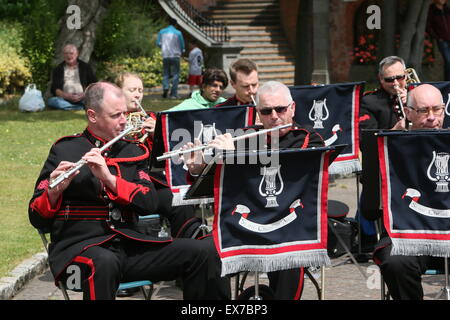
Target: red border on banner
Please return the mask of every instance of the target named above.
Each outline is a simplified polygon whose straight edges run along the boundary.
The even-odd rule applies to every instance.
[[[213,237],[217,252],[221,258],[240,255],[278,254],[287,252],[302,251],[327,249],[328,221],[327,209],[328,205],[328,170],[330,154],[335,151],[327,151],[322,154],[322,176],[320,184],[321,192],[321,197],[320,201],[321,205],[320,220],[320,241],[315,243],[288,245],[281,245],[280,247],[267,249],[268,248],[250,248],[231,250],[226,252],[222,252],[220,247],[219,232],[219,216],[221,208],[220,195],[221,197],[221,184],[223,176],[223,164],[218,164],[216,168],[214,179],[214,199],[215,205],[214,210],[213,233]]]
[[[383,222],[386,230],[391,238],[407,239],[442,240],[450,240],[450,234],[422,233],[419,232],[415,233],[404,233],[393,232],[390,227],[391,223],[391,219],[390,218],[392,214],[390,206],[388,205],[389,195],[389,184],[387,170],[389,164],[386,160],[385,146],[387,137],[378,137],[377,140],[378,145],[379,161],[382,188]]]

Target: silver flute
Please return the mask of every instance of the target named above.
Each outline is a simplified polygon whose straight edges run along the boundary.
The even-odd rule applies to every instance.
[[[180,149],[164,153],[164,154],[158,157],[157,158],[158,161],[164,160],[172,157],[177,155],[179,156],[188,153],[203,150],[208,148],[212,148],[214,147],[208,144],[205,144],[184,150]],[[286,125],[281,125],[273,128],[261,130],[244,134],[240,136],[236,137],[233,138],[232,141],[238,141],[243,139],[247,139],[252,137],[264,134],[270,132],[279,130],[293,126],[293,124],[284,124]]]
[[[61,174],[51,181],[49,185],[49,189],[51,189],[55,187],[63,181],[67,179],[86,164],[87,163],[85,160],[81,159],[79,161],[75,163],[75,166]],[[102,147],[100,148],[100,152],[102,152],[109,148],[110,146],[125,136],[131,131],[137,129],[133,126],[129,126],[117,136],[111,140]]]

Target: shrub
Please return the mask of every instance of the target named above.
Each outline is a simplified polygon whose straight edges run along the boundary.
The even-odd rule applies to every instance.
[[[62,15],[65,2],[56,0],[32,0],[32,9],[26,18],[26,22],[24,25],[24,39],[23,54],[27,57],[30,63],[33,81],[39,88],[45,88],[50,77],[50,71],[52,67],[52,61],[54,54],[55,41],[59,30],[58,18]]]
[[[7,94],[11,94],[22,91],[27,82],[29,82],[31,78],[31,73],[29,68],[27,59],[20,55],[23,41],[22,36],[23,28],[19,23],[10,21],[1,21],[0,24],[0,96]]]
[[[99,78],[110,81],[114,81],[115,77],[122,72],[133,72],[139,74],[143,81],[145,87],[152,87],[161,85],[162,81],[162,57],[160,51],[155,51],[153,55],[149,57],[139,57],[135,58],[127,57],[120,57],[100,64],[97,69],[97,74]],[[181,59],[180,84],[186,81],[188,74],[188,63]]]
[[[126,0],[117,0],[112,2],[105,17],[99,27],[94,53],[94,60],[107,61],[115,57],[131,57],[152,56],[155,49],[157,49],[156,42],[156,35],[159,29],[162,27],[165,15],[158,14],[158,4],[154,2],[149,2],[138,0],[124,1]]]

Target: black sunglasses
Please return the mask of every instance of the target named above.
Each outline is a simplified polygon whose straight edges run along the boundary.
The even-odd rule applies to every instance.
[[[274,110],[278,113],[282,113],[286,112],[287,109],[290,105],[286,106],[278,106],[271,108],[262,108],[258,111],[263,115],[268,115],[272,114],[272,110]]]
[[[406,76],[407,75],[396,75],[398,76],[393,76],[384,78],[384,81],[390,83],[394,82],[396,80],[404,80]]]

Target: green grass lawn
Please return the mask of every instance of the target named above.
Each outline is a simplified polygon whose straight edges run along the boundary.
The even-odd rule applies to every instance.
[[[43,250],[42,244],[37,232],[30,224],[28,218],[28,203],[33,191],[35,182],[46,158],[49,150],[54,141],[60,137],[83,131],[86,125],[84,111],[63,111],[47,109],[37,113],[23,113],[18,111],[18,98],[13,98],[4,104],[0,105],[0,207],[2,211],[0,222],[0,278],[4,276],[23,260]],[[181,102],[181,100],[151,99],[146,97],[142,104],[146,110],[159,111],[165,110]]]

